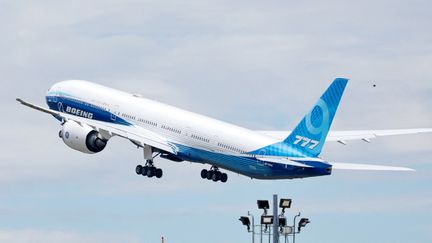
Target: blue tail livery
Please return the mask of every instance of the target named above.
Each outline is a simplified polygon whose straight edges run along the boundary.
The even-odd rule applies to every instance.
[[[335,115],[342,96],[348,81],[348,79],[342,78],[336,78],[333,82],[316,103],[312,109],[301,121],[288,137],[281,142],[267,146],[250,153],[252,154],[271,156],[300,157],[316,157],[320,154]]]

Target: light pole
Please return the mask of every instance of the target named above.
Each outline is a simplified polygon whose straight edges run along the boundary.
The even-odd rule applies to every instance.
[[[291,207],[292,199],[281,198],[278,205],[278,198],[277,194],[273,194],[273,215],[268,215],[267,213],[270,208],[269,201],[267,200],[257,200],[257,205],[259,209],[263,209],[263,213],[260,218],[261,218],[260,225],[260,243],[263,243],[263,231],[266,233],[268,229],[268,239],[269,243],[271,242],[271,236],[273,236],[273,243],[279,243],[279,227],[281,231],[280,233],[285,236],[285,242],[287,241],[287,237],[292,234],[293,238],[293,243],[295,243],[295,235],[300,233],[301,228],[306,226],[310,221],[306,218],[301,218],[298,224],[298,227],[296,231],[296,219],[301,216],[300,212],[294,217],[293,222],[293,226],[287,226],[286,223],[287,219],[284,214],[286,209]],[[248,217],[243,216],[239,219],[243,225],[247,226],[248,232],[252,232],[252,243],[255,243],[255,225],[254,217],[248,210]],[[280,215],[278,215],[278,206],[282,209]],[[250,229],[251,223],[252,220],[252,230]],[[265,230],[263,230],[263,224],[265,226]],[[268,228],[272,224],[272,229]]]
[[[255,243],[255,231],[254,216],[251,214],[250,213],[248,210],[248,216],[250,216],[252,220],[252,243]]]
[[[301,215],[300,211],[294,218],[293,223],[293,243],[295,243],[295,237],[296,231],[295,227],[296,223],[296,218],[301,216]]]
[[[241,216],[239,219],[243,225],[247,227],[247,231],[250,233],[252,233],[252,243],[255,243],[255,227],[258,225],[255,225],[253,213],[252,215],[248,210],[248,217],[246,216]],[[262,239],[261,238],[261,243],[262,243]],[[261,233],[262,235],[262,231],[261,229]],[[249,218],[250,216],[251,220]],[[251,228],[252,225],[252,230]]]
[[[278,198],[277,194],[274,194],[273,197],[273,220],[274,218],[273,225],[273,243],[278,243],[279,239],[279,234],[278,229],[279,225],[278,208]]]

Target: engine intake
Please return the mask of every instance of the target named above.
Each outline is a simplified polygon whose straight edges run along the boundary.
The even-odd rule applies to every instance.
[[[63,126],[62,130],[60,131],[59,135],[67,146],[73,149],[81,152],[90,154],[95,153],[101,152],[105,147],[107,143],[108,139],[103,138],[101,134],[90,127],[91,126],[83,125],[83,126],[74,121],[67,121]]]

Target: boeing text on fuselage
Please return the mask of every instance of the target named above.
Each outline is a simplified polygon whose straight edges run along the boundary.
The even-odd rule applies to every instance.
[[[82,110],[68,106],[67,105],[66,110],[67,113],[79,116],[90,119],[94,118],[93,117],[93,113]]]

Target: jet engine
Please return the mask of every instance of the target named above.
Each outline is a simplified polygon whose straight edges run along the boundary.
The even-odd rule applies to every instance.
[[[81,152],[90,154],[97,153],[103,150],[107,143],[108,139],[103,138],[101,134],[93,129],[87,125],[81,125],[74,121],[68,121],[63,124],[63,128],[59,133],[59,135],[67,146],[73,149]]]

